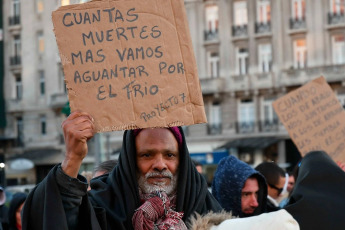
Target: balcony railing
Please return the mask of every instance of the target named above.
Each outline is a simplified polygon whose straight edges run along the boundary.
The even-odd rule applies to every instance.
[[[220,123],[216,124],[217,123],[213,124],[208,124],[207,129],[208,129],[207,132],[209,135],[214,135],[223,133],[222,132],[222,124]]]
[[[248,25],[236,25],[232,26],[232,35],[235,37],[246,36],[248,35],[247,26]]]
[[[9,24],[10,26],[19,25],[20,23],[20,16],[18,15],[14,16],[9,17]]]
[[[14,56],[10,57],[10,65],[20,65],[21,63],[21,56]]]
[[[328,24],[331,25],[345,23],[345,17],[344,12],[334,13],[336,12],[329,12],[328,15]]]
[[[263,33],[269,33],[271,30],[271,22],[269,21],[267,22],[256,22],[255,25],[255,33],[259,34],[260,32],[260,34]]]
[[[301,17],[303,18],[290,18],[290,29],[292,30],[305,29],[306,27],[306,22],[305,17]]]
[[[9,112],[18,112],[23,111],[24,107],[22,100],[19,98],[15,98],[17,99],[11,99],[7,100],[6,107],[6,111]]]
[[[204,37],[205,41],[207,41],[218,40],[219,38],[219,36],[218,29],[214,30],[205,30],[204,33]]]
[[[341,65],[335,65],[323,66],[313,67],[302,69],[291,69],[283,71],[280,80],[281,80],[280,84],[285,85],[294,85],[303,84],[307,81],[311,80],[322,75],[330,82],[339,81],[341,82],[344,81],[345,65],[345,64]]]
[[[67,94],[65,93],[58,93],[51,95],[51,99],[50,106],[53,108],[61,108],[67,103],[68,99]]]
[[[226,83],[224,78],[219,77],[217,78],[208,78],[200,79],[202,92],[204,94],[209,94],[223,92],[225,89]]]
[[[274,120],[269,120],[259,121],[259,132],[274,132],[279,130],[279,120],[277,119],[272,119]]]
[[[261,132],[259,133],[266,132],[275,132],[279,131],[280,124],[278,119],[275,119],[271,120],[263,120],[255,122],[254,121],[250,122],[236,122],[236,133],[241,134],[246,133]]]
[[[285,127],[281,124],[277,118],[275,119],[266,119],[255,121],[251,121],[243,122],[239,121],[231,122],[227,122],[213,123],[211,122],[204,126],[197,132],[194,129],[188,130],[192,127],[183,127],[183,129],[185,136],[192,136],[197,133],[197,135],[207,136],[220,135],[226,135],[229,133],[236,134],[240,134],[243,136],[247,136],[242,134],[255,134],[255,135],[259,134],[280,133],[285,133],[286,131]]]
[[[256,89],[262,89],[271,88],[275,87],[276,83],[276,78],[274,73],[272,72],[266,72],[264,73],[252,74],[250,80],[250,82],[251,88]]]
[[[255,131],[255,123],[254,121],[252,122],[236,122],[236,133],[251,133]]]
[[[233,75],[235,76],[230,76],[230,80],[229,89],[232,91],[237,91],[246,90],[250,89],[250,75]]]

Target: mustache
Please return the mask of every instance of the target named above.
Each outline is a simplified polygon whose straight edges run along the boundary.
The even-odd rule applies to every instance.
[[[172,173],[168,171],[163,171],[165,172],[150,172],[145,175],[145,179],[147,179],[151,177],[161,176],[163,177],[167,177],[171,179],[173,179],[173,175]]]

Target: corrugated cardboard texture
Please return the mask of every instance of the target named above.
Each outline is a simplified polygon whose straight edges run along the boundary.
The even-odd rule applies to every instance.
[[[345,113],[344,109],[333,92],[331,88],[326,81],[324,77],[320,77],[276,100],[273,104],[275,110],[280,120],[284,125],[293,141],[303,156],[313,150],[322,150],[326,152],[336,161],[341,161],[345,162]]]
[[[70,104],[72,111],[79,110],[89,112],[94,118],[97,131],[102,132],[137,128],[158,127],[166,127],[180,125],[189,125],[206,122],[206,118],[198,74],[190,35],[183,0],[156,0],[122,1],[103,0],[80,4],[61,7],[52,14],[55,34],[64,70]]]

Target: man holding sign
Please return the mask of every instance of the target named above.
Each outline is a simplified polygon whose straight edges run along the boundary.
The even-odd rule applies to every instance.
[[[176,127],[152,129],[141,129],[126,131],[124,135],[123,144],[118,164],[110,174],[98,177],[91,182],[91,190],[87,195],[87,186],[86,179],[78,175],[81,163],[87,152],[87,142],[95,133],[93,120],[87,113],[79,112],[73,112],[62,124],[64,132],[66,145],[66,155],[62,164],[54,167],[46,178],[30,193],[25,206],[23,216],[23,229],[50,229],[171,229],[186,229],[186,223],[194,212],[202,214],[212,211],[221,211],[220,205],[208,191],[206,181],[202,175],[198,173],[190,158],[182,130]]]
[[[195,169],[188,152],[182,130],[176,126],[204,123],[206,119],[201,90],[183,0],[136,0],[130,1],[103,0],[61,7],[52,14],[55,34],[64,70],[70,105],[72,113],[62,124],[67,152],[61,165],[55,167],[41,184],[31,193],[25,206],[23,229],[152,229],[186,229],[186,222],[193,213],[204,213],[208,211],[217,211],[221,209],[218,203],[208,191],[206,181]],[[88,152],[87,141],[96,133],[116,130],[127,130],[124,135],[122,148],[118,164],[110,174],[95,179],[91,184],[91,191],[87,195],[85,179],[78,174],[82,161]],[[153,129],[151,127],[171,127]]]

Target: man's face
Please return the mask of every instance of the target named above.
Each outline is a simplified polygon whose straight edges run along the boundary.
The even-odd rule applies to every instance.
[[[291,192],[294,186],[295,182],[294,176],[290,175],[292,176],[289,176],[287,188],[288,193],[289,192]]]
[[[258,193],[259,189],[258,182],[256,178],[248,178],[246,181],[242,190],[241,197],[241,202],[242,212],[247,215],[250,215],[254,213],[255,210],[259,205],[257,198],[258,200]]]
[[[138,170],[138,183],[140,188],[143,193],[150,193],[157,190],[164,190],[170,196],[176,189],[178,173],[179,155],[178,144],[172,132],[164,128],[157,128],[155,129],[143,129],[138,135],[135,140],[137,154],[136,158]]]
[[[203,169],[201,165],[197,165],[199,166],[196,166],[197,171],[201,174],[203,173]]]
[[[285,177],[281,177],[280,176],[279,181],[277,185],[272,185],[275,187],[273,187],[269,185],[268,186],[268,195],[272,197],[273,199],[277,199],[280,195],[282,190],[283,190],[285,183]]]

